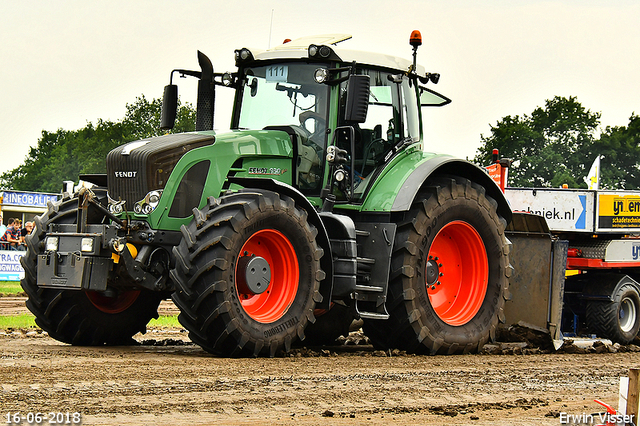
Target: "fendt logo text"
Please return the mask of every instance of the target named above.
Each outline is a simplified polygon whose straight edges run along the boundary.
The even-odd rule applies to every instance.
[[[135,178],[137,174],[137,171],[126,171],[128,172],[122,171],[115,171],[114,173],[116,178]]]

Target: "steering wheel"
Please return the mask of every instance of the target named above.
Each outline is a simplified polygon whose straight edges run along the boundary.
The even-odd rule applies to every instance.
[[[322,115],[313,111],[303,111],[299,116],[300,125],[311,134],[311,137],[318,136],[324,134],[326,127],[325,119]],[[307,128],[306,124],[309,119],[313,119],[315,123],[312,132]]]

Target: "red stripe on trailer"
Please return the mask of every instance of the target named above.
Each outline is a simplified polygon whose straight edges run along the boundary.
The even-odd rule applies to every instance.
[[[640,262],[606,262],[601,259],[581,258],[573,258],[569,257],[568,256],[566,270],[587,269],[605,269],[628,268],[640,268]]]

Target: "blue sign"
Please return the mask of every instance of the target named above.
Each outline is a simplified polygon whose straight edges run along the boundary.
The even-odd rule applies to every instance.
[[[586,195],[578,195],[579,200],[582,206],[582,211],[578,218],[578,219],[575,224],[575,228],[578,229],[586,229],[586,212],[587,208],[586,206],[587,202],[587,198]]]
[[[47,207],[47,203],[50,201],[55,201],[58,199],[58,195],[39,193],[24,192],[8,191],[4,191],[3,202],[4,205],[10,205],[32,207]]]
[[[18,251],[0,250],[0,281],[20,281],[21,278],[24,278],[24,270],[20,263],[20,258],[26,253],[23,251]]]

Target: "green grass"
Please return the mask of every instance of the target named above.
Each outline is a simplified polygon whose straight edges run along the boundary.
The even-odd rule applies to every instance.
[[[14,296],[21,294],[23,290],[20,285],[20,282],[16,281],[0,281],[0,294],[7,296],[9,295]]]
[[[25,313],[20,315],[10,316],[0,316],[0,329],[5,330],[9,329],[13,329],[36,328],[35,317],[31,314]]]
[[[157,319],[153,319],[149,322],[148,327],[170,328],[182,328],[182,326],[177,319],[177,315],[173,316],[161,316]]]
[[[37,327],[35,323],[35,317],[29,313],[10,316],[0,316],[0,330],[14,329],[35,328]],[[177,319],[177,316],[161,316],[157,319],[152,319],[149,324],[149,327],[166,328],[182,328]]]
[[[10,316],[0,316],[0,330],[36,327],[35,321],[35,317],[29,313]],[[182,328],[181,324],[177,321],[177,316],[161,316],[157,319],[153,319],[148,323],[149,327],[166,328]],[[0,295],[5,296],[15,296],[24,294],[19,282],[15,281],[0,281]]]

